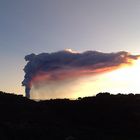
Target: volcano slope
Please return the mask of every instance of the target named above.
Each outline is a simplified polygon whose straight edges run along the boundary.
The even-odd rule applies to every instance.
[[[30,100],[22,96],[0,92],[0,139],[5,140],[13,140],[32,139],[45,140],[43,139],[52,140],[99,140],[140,140],[140,94],[133,95],[135,94],[122,95],[124,94],[112,95],[109,93],[100,93],[93,97],[89,97],[79,98],[76,100],[62,99],[58,99],[41,101],[35,102],[37,101]]]

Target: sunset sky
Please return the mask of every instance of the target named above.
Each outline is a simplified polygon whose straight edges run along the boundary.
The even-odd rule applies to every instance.
[[[24,78],[24,73],[23,69],[27,62],[24,59],[25,56],[32,53],[39,54],[44,52],[46,53],[57,52],[69,48],[79,53],[82,53],[88,50],[96,51],[105,53],[118,52],[122,51],[129,52],[133,55],[137,55],[140,54],[140,0],[0,0],[0,62],[1,66],[0,71],[0,91],[13,92],[19,94],[24,94],[24,87],[20,86]],[[95,94],[99,91],[107,91],[115,93],[118,92],[140,92],[140,86],[138,85],[140,66],[140,60],[135,61],[134,64],[110,72],[99,74],[95,76],[86,76],[79,80],[74,81],[64,88],[71,89],[72,95],[63,95],[69,97],[86,96]],[[56,83],[50,86],[52,88],[57,87],[62,88],[63,83],[59,83],[61,86]],[[48,90],[46,86],[41,89]],[[59,97],[63,97],[62,93]],[[73,86],[75,88],[69,88]]]

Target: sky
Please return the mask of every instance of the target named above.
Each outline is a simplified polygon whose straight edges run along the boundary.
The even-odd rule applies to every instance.
[[[127,51],[133,54],[140,54],[139,48],[140,44],[139,38],[140,38],[140,0],[11,0],[0,0],[0,62],[1,66],[0,75],[0,90],[7,92],[13,92],[19,94],[24,94],[24,87],[21,86],[21,83],[24,78],[24,74],[23,69],[26,63],[24,59],[25,56],[31,53],[38,54],[44,52],[53,52],[70,48],[75,51],[82,52],[88,50],[94,50],[104,52],[108,52]]]

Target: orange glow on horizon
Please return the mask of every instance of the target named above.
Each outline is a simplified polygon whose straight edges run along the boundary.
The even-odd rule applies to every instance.
[[[140,77],[139,75],[140,69],[140,58],[132,62],[131,65],[125,65],[121,67],[121,68],[108,73],[103,76],[105,76],[107,81],[105,82],[110,83],[110,87],[108,92],[114,92],[112,93],[122,92],[126,93],[128,92],[139,93],[140,91],[139,81]]]

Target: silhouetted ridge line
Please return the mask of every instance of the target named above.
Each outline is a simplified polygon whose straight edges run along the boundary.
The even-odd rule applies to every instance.
[[[91,97],[80,97],[76,100],[62,99],[55,99],[43,101],[36,102],[28,99],[20,95],[6,94],[4,92],[0,92],[0,133],[1,131],[0,139],[7,140],[12,140],[10,139],[18,140],[36,139],[41,140],[45,139],[50,140],[59,140],[57,139],[66,140],[113,140],[140,140],[140,94],[133,94],[123,95],[125,94],[112,95],[109,93],[100,93],[95,96]]]

